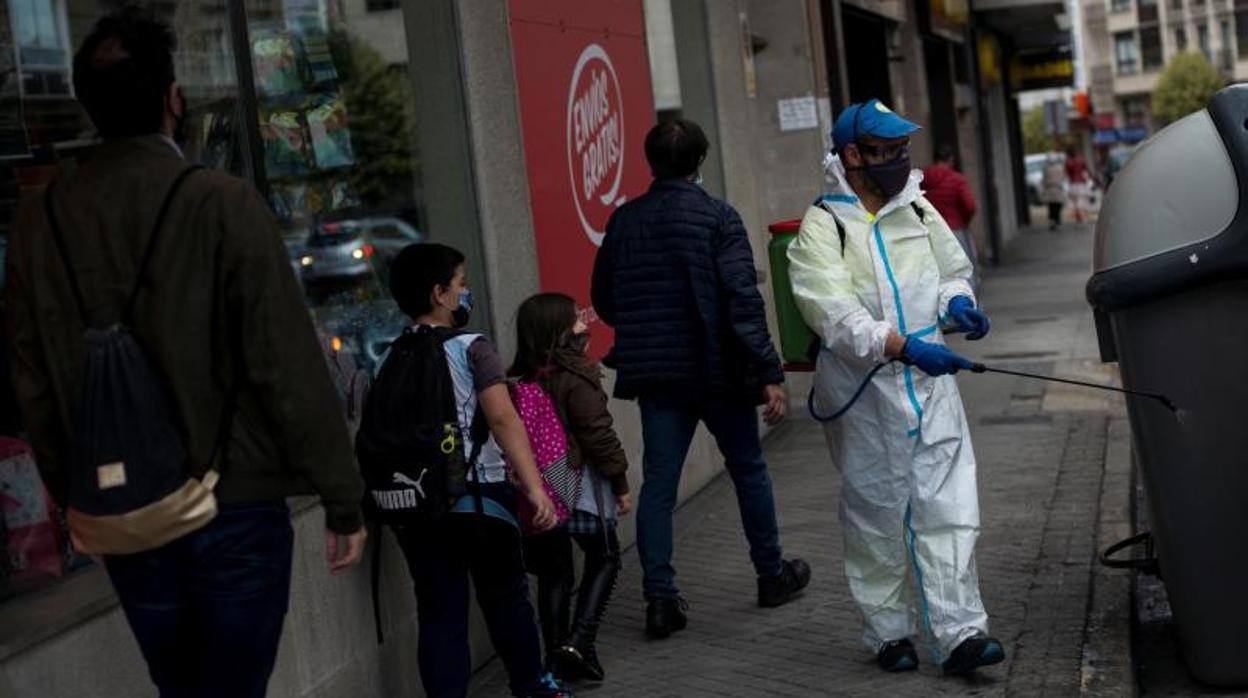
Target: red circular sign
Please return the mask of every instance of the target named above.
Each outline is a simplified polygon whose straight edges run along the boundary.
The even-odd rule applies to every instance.
[[[620,193],[624,162],[624,117],[622,96],[617,75],[608,55],[599,44],[591,44],[582,52],[572,76],[568,95],[567,118],[567,158],[573,198],[585,233],[595,245],[601,245],[607,221],[611,214],[625,199]]]

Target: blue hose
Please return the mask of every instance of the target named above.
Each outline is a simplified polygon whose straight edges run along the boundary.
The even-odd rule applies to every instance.
[[[880,370],[897,359],[893,359],[887,362],[877,364],[865,377],[850,400],[842,407],[829,416],[822,416],[817,413],[814,404],[815,389],[813,385],[808,395],[808,411],[815,420],[821,423],[826,423],[836,420],[853,407],[860,398],[871,381]]]

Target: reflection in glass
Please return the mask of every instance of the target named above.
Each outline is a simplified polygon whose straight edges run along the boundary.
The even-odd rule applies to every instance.
[[[292,265],[303,287],[331,367],[347,405],[348,419],[354,423],[364,376],[370,375],[391,340],[407,322],[388,295],[387,269],[401,248],[424,239],[423,212],[415,151],[413,108],[402,13],[395,3],[325,3],[312,0],[250,0],[246,4],[264,174],[263,186],[281,223]]]

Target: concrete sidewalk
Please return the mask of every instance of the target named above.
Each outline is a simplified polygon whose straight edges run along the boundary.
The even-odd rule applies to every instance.
[[[1121,401],[1113,394],[999,375],[966,375],[959,378],[978,457],[983,532],[977,549],[981,586],[994,634],[1006,645],[1008,661],[969,679],[943,679],[924,646],[920,672],[886,676],[860,642],[861,622],[844,580],[837,516],[838,482],[818,425],[804,413],[805,395],[793,395],[794,417],[768,437],[766,446],[775,484],[786,554],[808,559],[815,577],[804,597],[780,609],[762,610],[754,604],[755,586],[730,481],[721,476],[678,512],[675,564],[682,593],[689,602],[690,628],[661,643],[645,640],[639,566],[631,549],[599,646],[608,678],[601,686],[580,685],[577,693],[599,696],[814,696],[837,695],[1128,695],[1132,693],[1125,577],[1106,576],[1095,567],[1099,528],[1126,525],[1128,431]],[[994,321],[990,337],[976,344],[953,338],[954,348],[985,364],[1111,383],[1114,373],[1098,361],[1091,316],[1082,296],[1090,265],[1091,229],[1073,226],[1055,234],[1037,230],[1024,233],[1003,266],[986,272],[982,302]],[[479,673],[474,696],[506,696],[504,676],[496,660]]]

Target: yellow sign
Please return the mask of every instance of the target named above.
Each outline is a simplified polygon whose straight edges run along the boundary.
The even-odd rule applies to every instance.
[[[969,0],[929,0],[929,7],[933,23],[949,27],[960,28],[965,27],[969,20]]]
[[[1056,52],[1037,55],[1016,56],[1010,63],[1010,86],[1017,91],[1070,86],[1074,84],[1074,61],[1067,52]]]
[[[989,87],[997,85],[1002,81],[1002,74],[999,57],[999,48],[995,36],[991,34],[982,34],[979,38],[977,50],[978,54],[981,83],[983,87]]]

